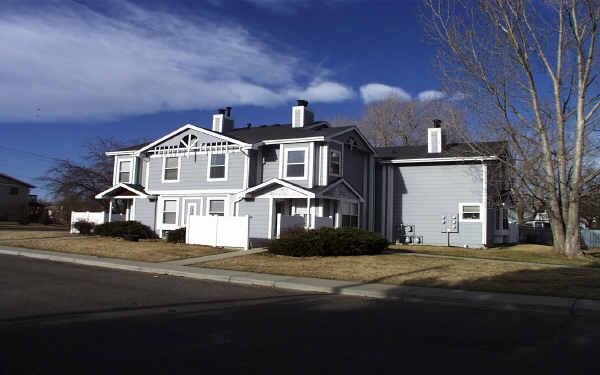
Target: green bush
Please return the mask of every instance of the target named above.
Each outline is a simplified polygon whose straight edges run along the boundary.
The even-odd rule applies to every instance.
[[[52,219],[49,215],[47,210],[43,210],[43,211],[40,217],[39,222],[40,224],[47,225],[53,224],[53,220]]]
[[[84,220],[80,220],[73,224],[74,228],[78,230],[80,234],[89,235],[90,235],[95,226],[95,224]]]
[[[94,230],[94,234],[111,237],[123,237],[127,236],[129,238],[135,237],[143,239],[157,238],[156,233],[149,227],[137,221],[116,221],[114,222],[106,223],[95,226]]]
[[[167,237],[167,242],[174,243],[185,243],[186,239],[186,229],[185,227],[169,231]]]
[[[380,234],[362,229],[354,228],[322,228],[315,230],[306,230],[302,228],[297,228],[287,231],[282,234],[279,239],[269,241],[266,246],[269,252],[276,254],[297,257],[320,256],[351,256],[380,254],[389,244],[387,240]]]

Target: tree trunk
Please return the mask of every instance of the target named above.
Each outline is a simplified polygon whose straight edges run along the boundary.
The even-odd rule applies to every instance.
[[[552,227],[553,247],[555,253],[561,254],[565,254],[565,238],[564,223],[558,218],[551,214],[550,221]]]

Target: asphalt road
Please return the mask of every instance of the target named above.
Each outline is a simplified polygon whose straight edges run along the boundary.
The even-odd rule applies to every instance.
[[[87,267],[0,255],[0,374],[39,373],[129,373],[133,372],[218,374],[225,373],[296,373],[309,374],[334,373],[427,373],[435,371],[468,373],[497,372],[512,369],[551,373],[600,369],[600,321],[559,315],[483,310],[451,306],[399,302],[295,292]]]

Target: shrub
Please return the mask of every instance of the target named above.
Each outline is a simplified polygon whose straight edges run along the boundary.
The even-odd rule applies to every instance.
[[[95,226],[94,233],[98,235],[112,237],[126,237],[131,238],[134,236],[138,238],[148,239],[151,238],[157,238],[156,233],[149,227],[137,221],[116,221],[114,222],[106,223]]]
[[[47,210],[44,210],[41,215],[39,221],[41,224],[46,225],[53,224],[53,220],[52,219],[49,215]]]
[[[380,254],[389,244],[387,240],[380,234],[362,229],[354,228],[322,228],[315,230],[306,230],[302,228],[297,228],[287,231],[282,234],[279,239],[269,241],[266,246],[269,252],[276,254],[299,257],[318,256],[351,256]]]
[[[80,234],[89,235],[90,235],[95,226],[95,224],[84,220],[80,220],[73,224],[74,227],[78,230]]]
[[[31,220],[30,222],[29,217],[26,216],[22,218],[18,221],[18,224],[22,225],[26,225],[30,224]]]
[[[174,243],[185,243],[186,237],[186,229],[185,227],[169,231],[167,237],[167,242]]]

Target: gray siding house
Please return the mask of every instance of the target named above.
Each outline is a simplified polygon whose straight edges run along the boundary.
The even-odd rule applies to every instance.
[[[30,199],[29,192],[34,186],[4,174],[0,174],[0,220],[4,220],[15,221],[23,219],[27,214],[28,203]]]
[[[211,130],[188,124],[152,142],[107,153],[115,158],[113,186],[96,196],[100,199],[121,200],[125,202],[127,218],[145,223],[163,237],[171,230],[185,226],[190,215],[250,216],[250,237],[254,239],[269,239],[277,236],[278,214],[304,217],[306,228],[317,228],[325,217],[334,227],[352,226],[379,231],[391,241],[430,244],[482,247],[503,241],[502,231],[490,233],[504,202],[498,202],[499,195],[491,192],[498,182],[490,177],[507,153],[503,142],[484,144],[489,151],[474,154],[465,144],[446,145],[439,122],[430,130],[426,146],[374,148],[356,127],[331,127],[327,122],[315,121],[307,102],[299,100],[297,105],[292,107],[290,124],[235,128],[230,107],[214,115]]]

